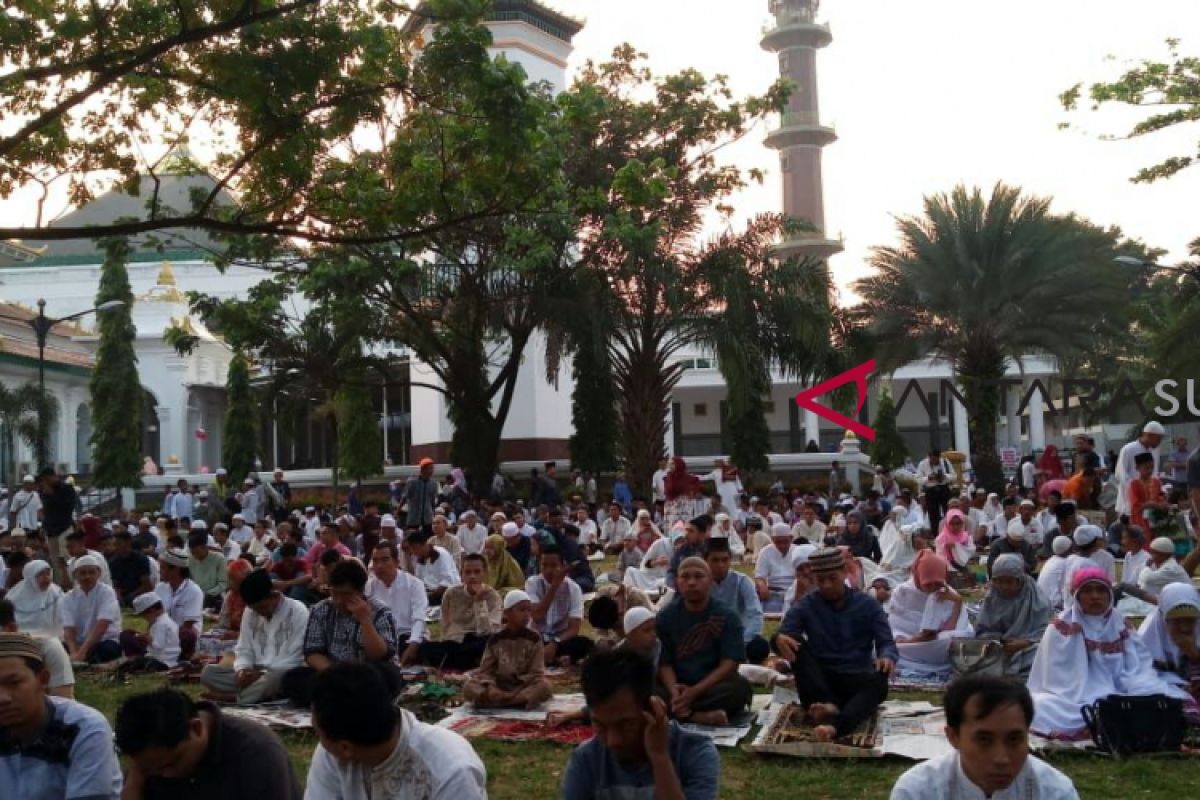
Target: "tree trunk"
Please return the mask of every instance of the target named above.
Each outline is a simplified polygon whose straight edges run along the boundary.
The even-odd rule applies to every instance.
[[[635,496],[650,497],[652,476],[657,467],[657,461],[665,455],[664,441],[670,409],[670,394],[678,380],[678,373],[664,369],[655,351],[644,351],[639,353],[627,354],[616,370],[622,425],[622,447],[626,472]]]
[[[971,453],[971,462],[976,474],[976,485],[990,492],[1002,493],[1004,486],[1004,476],[996,448],[996,427],[1000,408],[1001,386],[999,382],[1004,378],[1006,360],[1002,352],[990,341],[972,343],[960,359],[956,369],[968,408],[968,425]]]

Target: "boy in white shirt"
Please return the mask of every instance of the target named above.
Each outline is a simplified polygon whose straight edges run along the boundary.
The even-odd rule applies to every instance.
[[[125,672],[159,672],[168,670],[177,666],[181,650],[178,626],[164,610],[161,598],[155,592],[148,592],[135,597],[132,610],[148,622],[148,634],[139,634],[146,644],[146,654],[125,663],[121,670]]]

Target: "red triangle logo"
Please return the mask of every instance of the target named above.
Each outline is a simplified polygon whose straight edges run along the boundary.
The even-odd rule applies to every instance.
[[[800,392],[795,399],[798,406],[853,432],[859,437],[873,442],[876,438],[874,429],[819,403],[815,402],[815,398],[834,390],[854,380],[857,391],[856,416],[861,410],[867,398],[867,378],[876,368],[876,361],[872,359],[841,374]]]

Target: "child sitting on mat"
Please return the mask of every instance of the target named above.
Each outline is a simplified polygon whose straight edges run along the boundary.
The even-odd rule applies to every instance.
[[[523,591],[510,591],[503,600],[503,628],[490,639],[483,654],[480,668],[473,672],[463,688],[464,697],[478,708],[504,708],[521,707],[532,710],[552,696],[553,692],[544,675],[544,653],[541,637],[529,627],[532,614],[532,604],[529,596]]]
[[[148,592],[137,596],[132,603],[134,612],[146,620],[149,633],[136,635],[145,648],[144,653],[138,655],[121,665],[120,670],[123,674],[134,672],[161,672],[175,668],[178,664],[181,650],[178,625],[174,621],[164,610],[160,597],[155,592]]]

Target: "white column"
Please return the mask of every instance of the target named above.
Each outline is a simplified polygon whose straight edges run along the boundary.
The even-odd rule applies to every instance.
[[[819,446],[821,442],[819,417],[814,411],[805,409],[804,425],[805,437],[804,444],[806,448],[810,441],[815,441]]]
[[[1010,447],[1021,448],[1021,423],[1020,418],[1017,414],[1021,398],[1021,386],[1008,386],[1006,417],[1007,431],[1007,442]]]
[[[280,468],[279,455],[277,399],[273,399],[272,406],[272,467],[276,469]]]
[[[674,457],[674,408],[675,402],[673,397],[668,404],[668,411],[664,436],[664,441],[663,446],[665,455],[668,459]]]
[[[389,421],[388,398],[388,388],[385,382],[382,386],[382,433],[383,455],[383,463],[386,465],[389,453]]]
[[[1032,393],[1028,409],[1029,417],[1030,447],[1032,451],[1044,449],[1046,444],[1044,416],[1044,399],[1040,391]]]
[[[965,464],[969,467],[971,460],[970,451],[968,417],[965,405],[953,398],[952,401],[953,426],[956,449],[966,456]]]

